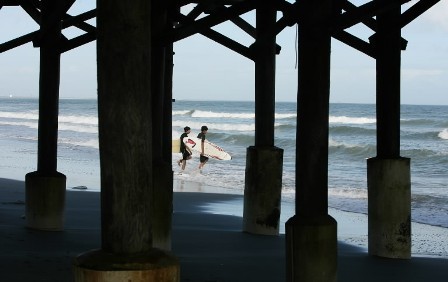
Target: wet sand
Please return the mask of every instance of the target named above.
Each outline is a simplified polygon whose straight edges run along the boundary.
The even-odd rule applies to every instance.
[[[241,232],[242,220],[243,196],[227,193],[225,189],[206,187],[190,182],[175,182],[174,207],[172,237],[172,251],[179,259],[181,266],[181,281],[285,281],[285,237],[283,233],[278,236],[257,236]],[[68,190],[66,197],[65,229],[61,232],[50,232],[38,231],[25,228],[25,205],[24,182],[0,178],[0,265],[1,281],[73,281],[72,268],[72,261],[75,256],[92,249],[100,248],[100,201],[98,192]],[[448,260],[447,229],[413,223],[413,257],[409,260],[393,260],[367,256],[367,216],[330,209],[330,213],[338,222],[338,281],[447,281],[448,273]],[[293,203],[282,203],[282,224],[293,214]]]

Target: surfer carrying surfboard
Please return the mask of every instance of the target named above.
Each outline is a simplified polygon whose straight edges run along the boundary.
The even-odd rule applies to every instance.
[[[200,159],[199,170],[203,170],[202,169],[207,162],[209,158],[208,157],[204,155],[204,145],[206,137],[205,137],[207,133],[208,129],[208,127],[204,125],[204,126],[201,127],[201,132],[198,134],[197,138],[201,140],[201,146]]]
[[[183,141],[184,138],[189,136],[187,135],[190,134],[191,130],[190,127],[186,126],[185,128],[184,126],[184,133],[181,134],[180,139],[180,151],[182,154],[182,159],[181,159],[177,162],[179,166],[181,166],[182,171],[185,170],[187,160],[191,159],[192,155],[192,154],[191,150],[187,147]]]

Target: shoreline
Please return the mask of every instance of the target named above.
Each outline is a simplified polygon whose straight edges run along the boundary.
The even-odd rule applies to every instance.
[[[448,258],[448,228],[412,221],[412,256],[428,256],[438,258]],[[355,245],[363,249],[367,252],[368,244],[368,214],[342,210],[334,207],[328,207],[328,214],[337,220],[338,226],[338,240],[348,244]],[[211,186],[185,180],[174,180],[173,188],[174,192],[193,193],[221,193],[235,195],[243,197],[243,193],[231,193],[237,190]],[[207,211],[212,213],[223,214],[242,217],[243,209],[243,198],[236,199],[229,203],[214,203],[207,206]],[[290,217],[294,215],[295,205],[293,199],[282,199],[281,206],[280,233],[284,235],[284,224]],[[177,182],[185,182],[183,183],[176,183]]]
[[[218,200],[209,202],[202,206],[203,212],[214,214],[233,216],[243,218],[243,207],[244,191],[239,192],[238,190],[229,188],[207,185],[197,182],[185,180],[173,179],[173,188],[174,194],[179,193],[203,194],[208,195],[215,195]],[[448,228],[412,221],[412,256],[421,257],[448,258]],[[367,252],[368,244],[368,218],[367,214],[358,212],[347,211],[332,207],[328,207],[328,213],[338,222],[338,241],[340,241],[360,248]],[[281,204],[280,227],[280,234],[284,236],[285,232],[284,225],[288,219],[294,215],[295,207],[295,202],[291,198],[286,199],[282,198]],[[0,189],[5,188],[5,183],[12,183],[12,186],[23,186],[22,190],[17,192],[24,195],[24,180],[0,178]],[[101,191],[85,189],[73,189],[77,187],[71,187],[66,189],[70,193],[98,193]],[[17,200],[18,204],[24,203],[24,197],[23,200]],[[174,212],[176,212],[176,206],[174,206]]]

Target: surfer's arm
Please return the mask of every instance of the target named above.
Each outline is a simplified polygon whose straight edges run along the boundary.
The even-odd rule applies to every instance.
[[[201,143],[201,155],[205,154],[204,153],[204,140],[202,140]]]

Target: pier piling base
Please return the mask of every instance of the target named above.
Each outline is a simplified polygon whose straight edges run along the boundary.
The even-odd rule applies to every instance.
[[[275,147],[258,147],[252,146],[247,149],[247,155],[245,181],[243,221],[243,231],[254,234],[267,235],[279,235],[279,224],[281,208],[282,172],[283,158],[283,149]]]
[[[26,227],[34,229],[49,231],[62,231],[64,227],[65,194],[66,196],[66,175],[56,172],[52,175],[43,175],[37,171],[26,174],[25,180],[26,192]]]
[[[129,255],[119,254],[115,254],[107,253],[101,250],[95,250],[82,254],[75,258],[73,265],[74,271],[75,282],[120,282],[124,281],[141,282],[145,281],[158,282],[176,282],[180,281],[180,268],[178,260],[174,256],[167,252],[157,249],[152,249],[149,253]]]
[[[337,281],[337,223],[330,215],[312,216],[303,216],[295,215],[286,222],[286,243],[287,281],[303,281],[326,282]]]
[[[371,158],[367,160],[368,196],[368,249],[369,255],[391,258],[409,259],[411,256],[411,195],[410,172],[410,158],[387,159]]]

